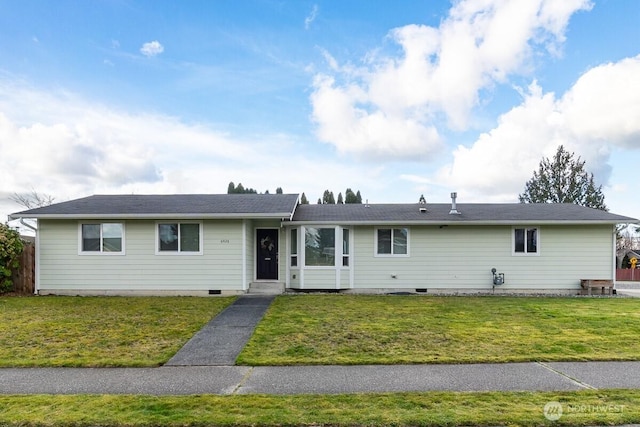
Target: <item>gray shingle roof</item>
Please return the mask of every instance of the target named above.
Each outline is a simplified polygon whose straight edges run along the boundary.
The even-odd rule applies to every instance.
[[[94,218],[288,218],[295,212],[292,222],[299,223],[351,224],[409,224],[413,223],[436,224],[483,224],[604,223],[609,224],[624,223],[638,223],[637,219],[571,204],[457,204],[458,215],[450,215],[451,204],[426,204],[426,212],[420,212],[420,204],[371,204],[297,205],[298,194],[198,194],[179,195],[96,195],[11,214],[11,218],[67,218],[71,219]]]
[[[203,218],[215,217],[219,218],[228,217],[259,218],[269,217],[278,218],[289,218],[294,211],[298,198],[297,194],[181,194],[177,195],[97,195],[55,204],[48,206],[15,213],[10,217],[39,218],[124,218],[128,217],[145,218],[172,217],[180,218],[184,217]]]
[[[420,212],[420,204],[373,204],[369,205],[361,204],[327,205],[299,205],[292,221],[306,223],[376,224],[391,223],[403,224],[418,223],[451,224],[467,223],[482,224],[501,223],[520,224],[529,223],[533,224],[552,223],[635,223],[637,219],[614,214],[573,204],[523,204],[519,203],[503,204],[457,204],[458,215],[450,214],[451,204],[425,204],[426,212]]]

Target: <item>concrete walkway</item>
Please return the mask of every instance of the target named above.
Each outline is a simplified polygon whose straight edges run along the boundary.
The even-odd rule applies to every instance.
[[[234,364],[237,357],[251,337],[256,326],[262,318],[275,297],[271,295],[245,295],[240,297],[213,319],[202,329],[193,336],[168,362],[165,366],[229,366]]]
[[[319,393],[324,394],[382,392],[456,391],[566,391],[586,389],[621,388],[640,389],[640,362],[563,362],[559,363],[527,363],[448,365],[320,366],[252,367],[234,366],[206,366],[143,368],[42,368],[27,369],[11,368],[0,369],[0,394],[130,394],[163,395],[213,394],[222,395],[263,393],[278,395]]]

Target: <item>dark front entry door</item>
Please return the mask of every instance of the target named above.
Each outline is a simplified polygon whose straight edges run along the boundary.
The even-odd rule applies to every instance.
[[[257,267],[256,278],[259,280],[278,280],[278,229],[257,229]]]

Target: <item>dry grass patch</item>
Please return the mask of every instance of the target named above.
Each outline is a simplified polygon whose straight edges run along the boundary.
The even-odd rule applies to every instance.
[[[248,365],[448,363],[547,361],[639,360],[640,354],[640,300],[616,298],[467,297],[383,296],[343,295],[278,296],[237,361]]]
[[[197,331],[235,299],[232,298],[146,297],[4,297],[0,299],[0,367],[69,366],[99,367],[106,366],[157,366],[166,362]]]

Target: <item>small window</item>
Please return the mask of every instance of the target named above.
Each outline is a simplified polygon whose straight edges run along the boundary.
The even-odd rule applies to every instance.
[[[538,254],[539,238],[538,227],[531,227],[529,228],[514,228],[513,237],[513,246],[515,254]]]
[[[343,237],[342,241],[343,245],[342,252],[342,266],[347,267],[349,266],[349,254],[350,256],[349,247],[349,229],[342,229],[342,237]]]
[[[119,223],[91,223],[87,224],[81,224],[81,253],[109,253],[122,254],[124,250],[123,240],[124,232],[123,224]]]
[[[202,252],[201,243],[201,223],[159,223],[157,226],[158,253],[179,253],[190,254]]]
[[[291,229],[290,239],[291,243],[291,258],[290,263],[292,267],[296,267],[298,264],[298,240],[297,235],[298,235],[297,231],[299,230],[295,229]]]
[[[377,229],[376,236],[376,254],[381,255],[404,256],[408,255],[408,248],[409,234],[407,228],[395,228],[391,229]]]

